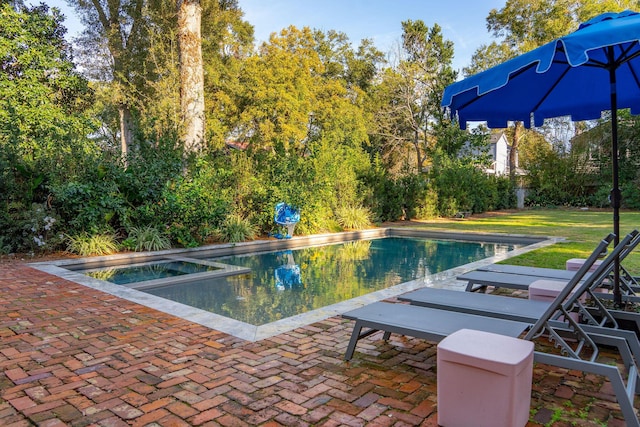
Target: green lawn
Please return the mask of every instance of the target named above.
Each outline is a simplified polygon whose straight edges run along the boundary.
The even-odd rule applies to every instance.
[[[480,218],[471,217],[463,220],[439,220],[420,222],[419,226],[439,230],[517,234],[563,237],[568,241],[530,252],[521,256],[511,258],[506,262],[513,264],[555,268],[564,268],[566,260],[570,258],[584,258],[588,256],[600,240],[613,230],[613,216],[611,212],[561,209],[542,209],[540,210],[524,210],[519,212]],[[640,228],[640,212],[622,212],[620,227],[622,237],[633,229]],[[633,273],[640,273],[640,249],[636,249],[624,262],[625,267]]]

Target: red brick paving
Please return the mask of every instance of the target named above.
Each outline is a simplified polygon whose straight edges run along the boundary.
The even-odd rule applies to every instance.
[[[375,335],[359,344],[356,355],[349,364],[342,359],[353,323],[337,317],[254,343],[243,340],[32,269],[24,264],[0,264],[0,425],[8,427],[37,425],[43,427],[76,426],[384,426],[437,426],[435,346],[424,341],[394,336],[388,344]],[[532,390],[532,415],[527,427],[546,426],[624,426],[623,420],[608,383],[594,376],[536,365]]]

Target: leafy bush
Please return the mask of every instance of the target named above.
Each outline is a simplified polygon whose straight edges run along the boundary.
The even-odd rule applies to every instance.
[[[428,189],[425,193],[423,199],[418,201],[418,206],[416,210],[416,218],[421,219],[431,219],[435,218],[439,216],[438,205],[438,195],[436,191],[432,189]]]
[[[222,241],[225,242],[235,243],[254,239],[256,234],[256,228],[249,220],[236,214],[232,214],[223,221],[217,233],[218,238]]]
[[[127,204],[119,188],[118,181],[123,169],[118,165],[104,159],[87,166],[92,168],[86,171],[84,175],[72,180],[52,186],[51,190],[52,196],[52,203],[67,227],[66,234],[78,234],[82,232],[97,233],[120,228],[122,224],[122,219],[125,215]]]
[[[622,199],[622,203],[623,207],[633,209],[640,209],[640,179],[635,180],[637,181],[623,183],[621,186]]]
[[[468,163],[464,163],[458,159],[450,159],[442,157],[437,160],[430,172],[430,181],[434,189],[438,195],[438,212],[444,216],[453,216],[461,211],[470,212],[482,212],[485,208],[484,200],[481,196],[483,189],[479,182],[482,178],[486,178],[483,172],[479,170],[473,165]]]
[[[0,217],[0,224],[3,236],[0,236],[1,247],[0,251],[9,253],[14,251],[35,253],[54,250],[59,248],[63,241],[61,234],[56,232],[60,223],[59,219],[53,209],[47,209],[44,204],[34,203],[28,208],[17,201],[9,205],[7,214]]]
[[[372,163],[372,167],[365,171],[360,177],[364,203],[371,211],[374,222],[394,221],[402,219],[421,218],[427,218],[440,215],[437,205],[438,194],[435,188],[429,184],[430,176],[424,173],[417,174],[410,170],[405,170],[393,177],[377,157]]]
[[[112,254],[118,250],[118,245],[114,235],[105,233],[90,235],[84,232],[71,236],[67,236],[67,251],[83,256],[102,255]]]
[[[144,227],[133,227],[129,232],[129,236],[127,240],[127,246],[131,247],[134,251],[156,251],[168,249],[171,247],[170,239],[156,228],[152,226],[148,226]]]
[[[495,177],[496,191],[496,199],[494,203],[494,209],[511,209],[517,207],[517,201],[516,190],[514,185],[512,181],[507,177]]]
[[[117,176],[118,186],[128,205],[135,207],[151,205],[161,200],[166,183],[174,180],[181,176],[183,171],[182,152],[176,138],[163,137],[157,142],[157,146],[151,146],[143,144],[134,152],[129,154],[127,159],[128,165],[122,174]],[[131,212],[131,219],[138,225],[154,220],[152,218],[138,217],[136,209]]]
[[[371,214],[368,209],[360,207],[346,207],[338,209],[336,213],[338,222],[343,229],[358,230],[368,228],[371,224]]]
[[[168,226],[168,232],[171,240],[184,247],[192,247],[200,244],[213,235],[232,209],[233,197],[233,188],[227,183],[231,174],[227,169],[218,168],[203,157],[185,176],[181,176],[167,183],[163,190],[161,199],[156,208],[159,222]]]

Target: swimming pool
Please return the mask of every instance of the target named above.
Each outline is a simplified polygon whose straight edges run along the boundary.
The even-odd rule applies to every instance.
[[[443,234],[403,229],[378,229],[370,231],[294,238],[286,241],[266,241],[232,245],[218,245],[194,250],[168,251],[152,254],[135,254],[51,263],[39,263],[35,266],[74,281],[211,327],[244,339],[257,340],[346,311],[354,307],[400,294],[426,285],[442,286],[462,272],[478,267],[477,263],[491,263],[556,241],[552,240],[517,236]]]

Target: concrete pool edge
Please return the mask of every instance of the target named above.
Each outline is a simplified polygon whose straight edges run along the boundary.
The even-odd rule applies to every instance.
[[[497,262],[565,240],[561,238],[488,233],[471,233],[436,231],[405,227],[400,228],[390,227],[359,231],[295,237],[287,240],[263,240],[234,244],[212,245],[191,249],[178,249],[149,253],[131,253],[106,256],[30,263],[31,267],[102,292],[161,311],[248,341],[258,341],[335,316],[370,303],[393,297],[426,286],[457,289],[463,289],[461,284],[456,282],[456,276],[479,267]],[[90,266],[105,266],[126,262],[155,259],[187,253],[205,253],[210,252],[215,255],[235,254],[287,249],[304,246],[343,242],[358,239],[369,239],[390,236],[402,236],[452,239],[459,240],[525,244],[526,246],[501,254],[361,296],[264,325],[256,326],[188,306],[125,287],[89,277],[67,268],[79,265]]]

